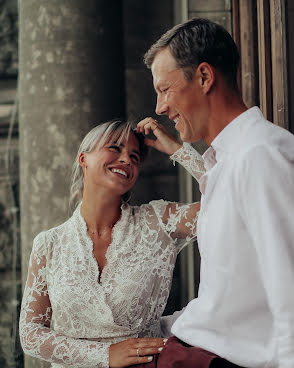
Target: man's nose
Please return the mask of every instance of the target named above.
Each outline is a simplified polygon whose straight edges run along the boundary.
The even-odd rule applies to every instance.
[[[157,115],[164,115],[168,114],[168,107],[164,97],[162,96],[157,96],[157,102],[155,111]]]

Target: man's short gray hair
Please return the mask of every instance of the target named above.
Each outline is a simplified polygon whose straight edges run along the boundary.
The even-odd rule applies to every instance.
[[[228,85],[237,90],[237,74],[240,57],[235,43],[230,34],[221,26],[207,19],[199,18],[195,18],[183,23],[175,26],[169,30],[156,41],[146,53],[144,57],[144,62],[150,69],[157,54],[164,49],[168,48],[175,60],[177,66],[183,70],[187,79],[191,80],[198,65],[203,62],[206,62],[212,66],[221,73]]]

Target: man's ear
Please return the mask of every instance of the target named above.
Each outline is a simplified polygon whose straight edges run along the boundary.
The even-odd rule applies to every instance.
[[[215,81],[215,71],[213,67],[209,64],[206,62],[201,62],[203,63],[199,64],[196,71],[198,76],[198,80],[202,89],[204,93],[204,94],[208,94],[210,91]]]
[[[79,164],[82,168],[82,169],[86,168],[86,159],[85,152],[81,152],[78,159]]]

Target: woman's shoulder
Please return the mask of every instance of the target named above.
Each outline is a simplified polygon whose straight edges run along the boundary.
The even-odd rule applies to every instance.
[[[169,202],[165,200],[161,199],[157,200],[151,200],[150,202],[139,205],[128,205],[128,210],[129,208],[130,213],[135,214],[139,214],[143,212],[150,211],[154,212],[155,211],[162,208],[166,208],[166,207]]]
[[[33,250],[34,252],[40,254],[38,255],[43,255],[47,254],[49,247],[50,249],[55,242],[60,238],[67,233],[68,229],[72,226],[72,218],[70,218],[61,224],[51,228],[47,230],[42,231],[36,235],[33,241]]]
[[[153,200],[148,203],[144,205],[146,209],[148,209],[153,212],[158,216],[161,217],[164,212],[165,211],[167,206],[170,202],[167,201],[162,199],[157,199],[159,200]]]
[[[140,224],[143,220],[143,222],[151,225],[159,224],[166,210],[167,206],[170,202],[169,202],[162,199],[158,200],[153,200],[147,203],[136,206],[129,206],[130,210],[135,222],[139,222]]]

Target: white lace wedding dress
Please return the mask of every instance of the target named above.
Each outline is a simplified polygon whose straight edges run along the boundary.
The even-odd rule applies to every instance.
[[[124,204],[121,208],[122,216],[113,228],[112,241],[106,253],[107,263],[101,275],[96,260],[93,255],[93,244],[87,233],[87,226],[81,214],[79,205],[71,218],[60,226],[41,233],[35,238],[31,255],[26,286],[23,297],[20,320],[20,336],[23,349],[25,353],[52,363],[52,367],[85,367],[108,368],[108,349],[111,344],[133,337],[160,337],[160,318],[167,303],[176,257],[180,250],[190,241],[196,237],[197,204],[184,205],[159,200],[137,207]],[[186,144],[170,158],[181,163],[198,179],[204,172],[202,157],[193,149]]]

